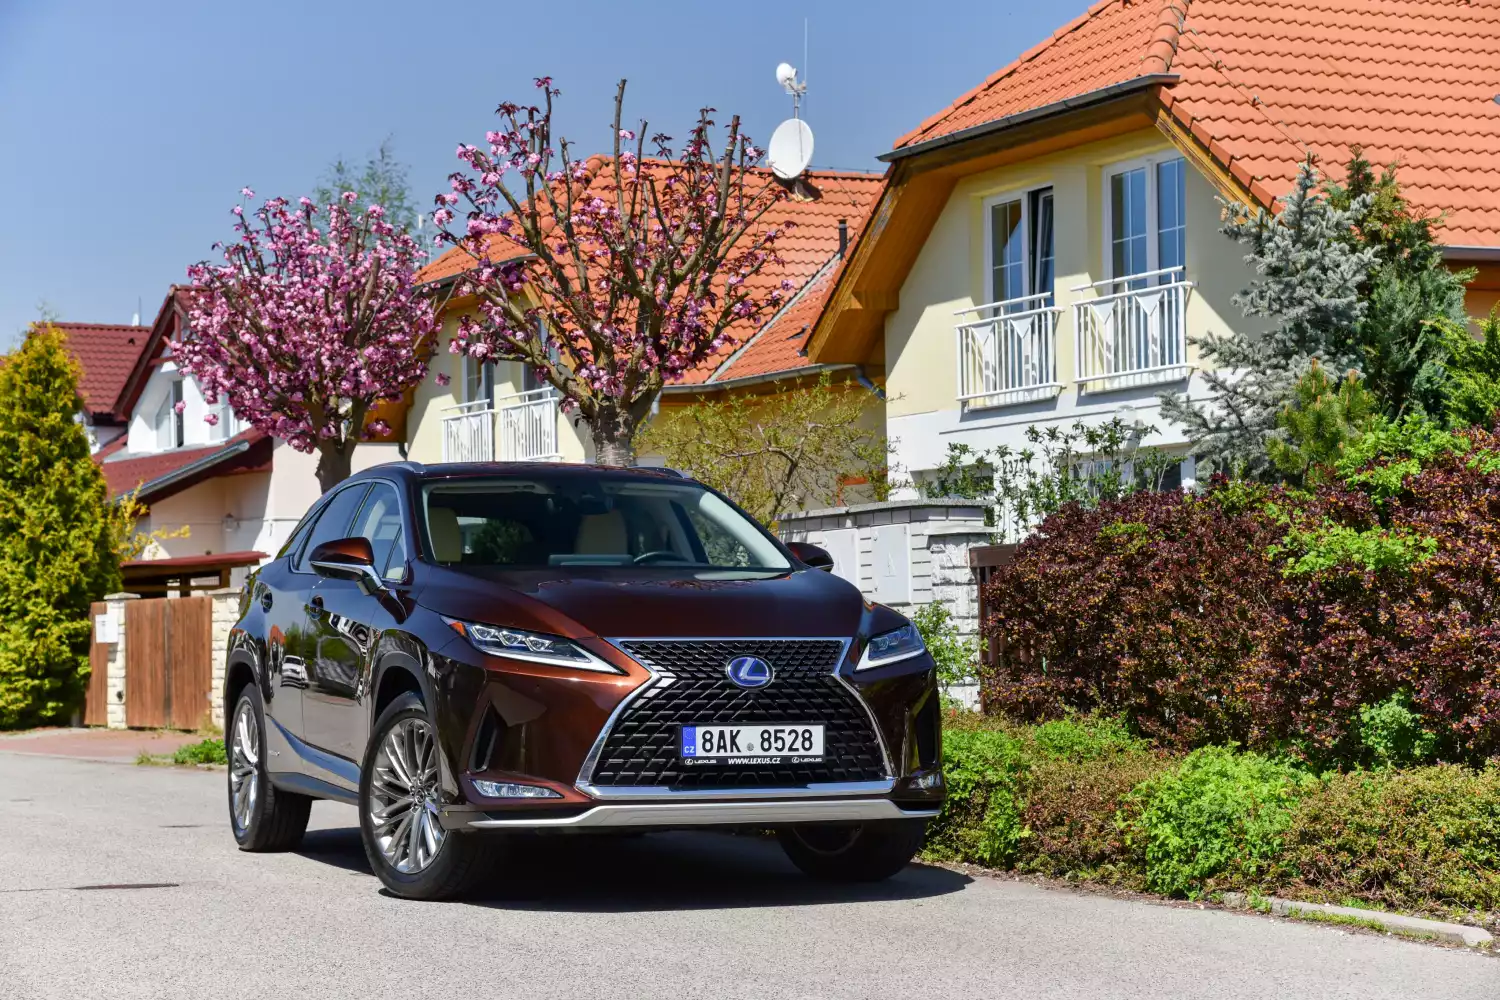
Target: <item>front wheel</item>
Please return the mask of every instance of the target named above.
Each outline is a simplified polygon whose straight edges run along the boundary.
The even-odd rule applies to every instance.
[[[791,861],[807,875],[832,881],[857,882],[880,881],[896,874],[910,862],[922,845],[927,821],[920,819],[897,819],[858,824],[811,824],[782,828],[777,831],[778,839]]]
[[[403,694],[384,710],[377,722],[363,761],[359,796],[361,837],[369,862],[382,883],[394,894],[407,899],[437,900],[457,897],[480,880],[490,864],[492,844],[480,834],[447,832],[439,822],[440,794],[439,753],[435,730],[421,701],[413,694]]]

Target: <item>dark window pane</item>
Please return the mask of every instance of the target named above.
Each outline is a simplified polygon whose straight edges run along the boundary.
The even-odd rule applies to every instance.
[[[376,568],[385,567],[394,543],[401,530],[401,513],[396,491],[389,484],[377,483],[372,488],[356,520],[356,528],[352,535],[362,536],[370,541],[373,555],[372,564]]]
[[[368,488],[368,483],[359,483],[342,489],[329,501],[319,516],[299,557],[297,567],[299,571],[308,571],[307,558],[312,549],[323,542],[349,536],[350,525]]]

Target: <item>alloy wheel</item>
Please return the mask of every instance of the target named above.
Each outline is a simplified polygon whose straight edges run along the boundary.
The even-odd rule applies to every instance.
[[[233,821],[237,832],[243,833],[249,828],[258,799],[260,744],[259,731],[252,703],[248,699],[240,703],[236,716],[231,744],[231,757],[229,773]]]
[[[396,723],[385,736],[375,759],[368,806],[374,839],[386,863],[401,874],[414,874],[426,868],[438,854],[447,835],[438,818],[439,800],[437,754],[433,729],[425,720],[407,717]]]

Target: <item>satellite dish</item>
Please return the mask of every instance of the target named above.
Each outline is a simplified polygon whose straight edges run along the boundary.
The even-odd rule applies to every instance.
[[[806,169],[811,161],[814,145],[813,133],[809,126],[798,117],[783,122],[772,135],[768,147],[767,162],[776,176],[784,180],[791,180],[801,175]]]

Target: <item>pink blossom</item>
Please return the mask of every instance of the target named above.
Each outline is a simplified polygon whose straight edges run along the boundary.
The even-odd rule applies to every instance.
[[[219,415],[214,412],[210,412],[204,415],[204,422],[213,427],[219,423]]]
[[[451,377],[445,373],[438,373],[435,377],[436,384],[440,387],[446,387],[450,385]]]

